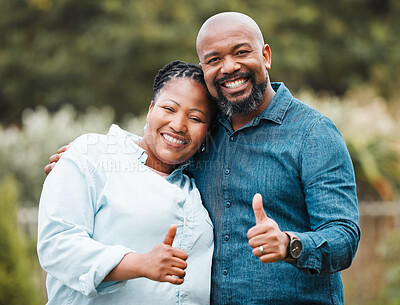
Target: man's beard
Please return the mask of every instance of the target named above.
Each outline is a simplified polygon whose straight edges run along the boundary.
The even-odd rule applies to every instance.
[[[231,102],[224,96],[222,92],[221,85],[226,79],[232,79],[232,74],[228,77],[224,78],[214,81],[213,85],[217,92],[217,98],[213,96],[213,99],[216,103],[220,111],[227,116],[238,115],[245,115],[250,113],[256,110],[263,100],[267,85],[268,81],[268,76],[264,82],[257,85],[254,72],[250,72],[248,73],[240,73],[233,76],[236,78],[247,77],[252,84],[252,91],[248,97],[238,101]]]

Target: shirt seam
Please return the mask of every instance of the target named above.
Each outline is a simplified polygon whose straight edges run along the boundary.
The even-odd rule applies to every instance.
[[[323,119],[323,115],[319,117],[315,118],[313,122],[312,121],[309,127],[305,134],[304,138],[301,144],[301,147],[299,153],[299,157],[298,161],[300,173],[301,174],[302,168],[302,164],[304,151],[307,141],[311,133],[311,131],[315,126],[317,123]],[[303,186],[304,188],[306,185],[306,183],[304,183]]]

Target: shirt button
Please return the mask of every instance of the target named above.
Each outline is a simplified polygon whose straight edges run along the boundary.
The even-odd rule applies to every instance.
[[[225,275],[225,277],[228,273],[228,270],[224,269],[223,271],[223,275]]]
[[[236,137],[235,136],[231,136],[230,139],[230,141],[235,142],[236,141]]]
[[[231,204],[228,200],[228,202],[226,202],[226,206],[228,209],[231,205]]]
[[[225,173],[227,176],[230,172],[230,170],[229,169],[225,169]]]
[[[225,241],[228,241],[229,239],[229,235],[225,235],[224,238]]]

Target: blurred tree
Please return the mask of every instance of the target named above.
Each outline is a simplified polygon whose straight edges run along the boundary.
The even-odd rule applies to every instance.
[[[0,0],[0,121],[4,123],[19,121],[23,108],[43,105],[53,112],[68,102],[81,111],[91,106],[113,105],[118,121],[127,113],[140,114],[148,107],[152,95],[151,86],[155,73],[167,62],[178,58],[190,62],[198,62],[195,50],[195,39],[199,28],[205,19],[215,13],[223,11],[240,11],[253,17],[259,24],[272,49],[273,63],[270,77],[275,81],[285,81],[291,89],[297,90],[304,86],[320,91],[342,94],[348,89],[367,84],[375,87],[387,98],[399,96],[398,89],[400,82],[400,44],[400,2],[395,0],[345,0],[329,1],[305,0],[300,2],[263,0],[223,0],[216,2],[212,0],[195,1],[191,0],[58,0]]]
[[[17,226],[17,186],[16,181],[9,177],[0,181],[0,276],[0,305],[18,305],[22,304],[29,305],[33,305],[40,304],[38,295],[34,287],[34,273],[28,257],[26,242],[22,237]]]

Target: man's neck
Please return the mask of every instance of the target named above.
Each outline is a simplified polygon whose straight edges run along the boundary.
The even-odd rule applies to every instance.
[[[248,114],[244,115],[232,115],[231,118],[231,125],[234,131],[235,131],[242,127],[252,120],[254,118],[257,116],[266,109],[271,101],[275,94],[275,92],[272,87],[270,83],[269,82],[264,95],[263,101],[258,107],[256,110]]]

